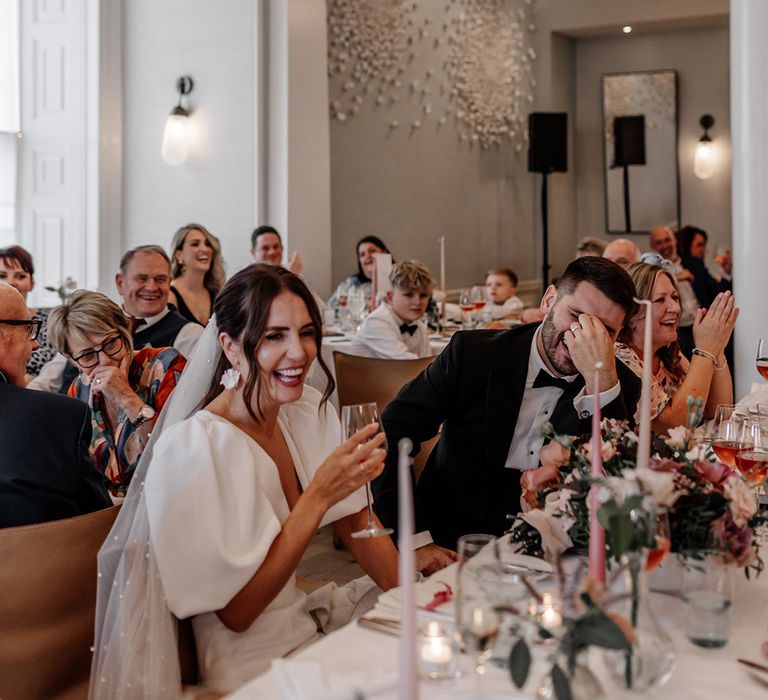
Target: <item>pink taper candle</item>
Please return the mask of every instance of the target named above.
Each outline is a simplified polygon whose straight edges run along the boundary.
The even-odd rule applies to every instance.
[[[642,390],[640,404],[639,437],[636,466],[648,466],[650,459],[651,425],[650,407],[651,393],[651,376],[653,352],[652,347],[652,332],[651,323],[652,317],[651,300],[634,300],[645,307],[644,336],[643,351]]]
[[[597,510],[599,506],[597,498],[598,486],[594,485],[590,488],[589,501],[589,572],[591,577],[604,584],[606,579],[605,560],[605,534],[604,530],[597,520]],[[592,418],[591,472],[593,479],[603,476],[602,453],[601,414],[599,394],[599,371],[602,367],[602,363],[598,362],[595,367],[594,394],[594,406]]]
[[[446,300],[445,296],[446,290],[445,252],[445,236],[440,236],[439,240],[440,246],[440,289],[442,293],[441,310],[440,316],[442,321],[445,321]]]
[[[401,629],[399,649],[399,687],[398,696],[399,700],[418,700],[418,688],[416,634],[416,617],[414,584],[415,580],[415,556],[413,548],[414,510],[411,483],[411,460],[410,455],[413,445],[411,439],[403,438],[398,443],[398,488],[399,492],[398,511],[399,584],[401,593]]]

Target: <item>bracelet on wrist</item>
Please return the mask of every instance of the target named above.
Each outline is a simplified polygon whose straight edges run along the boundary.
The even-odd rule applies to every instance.
[[[709,359],[712,363],[715,370],[722,370],[727,366],[727,362],[724,357],[722,364],[718,365],[716,357],[711,353],[707,351],[703,350],[699,348],[694,348],[692,352],[694,355],[698,355],[705,358]]]

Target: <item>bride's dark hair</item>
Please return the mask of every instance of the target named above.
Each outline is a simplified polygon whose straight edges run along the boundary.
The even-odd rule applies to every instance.
[[[256,359],[256,352],[263,339],[273,300],[282,292],[287,291],[301,298],[307,307],[314,328],[317,351],[317,360],[328,381],[319,406],[323,406],[335,389],[335,381],[321,355],[322,333],[322,322],[319,310],[312,294],[306,285],[298,276],[279,266],[258,263],[250,265],[237,273],[227,281],[215,300],[213,308],[219,333],[224,332],[242,344],[243,351],[249,366],[249,376],[244,385],[243,394],[247,409],[252,418],[259,423],[263,417],[259,412],[260,387],[258,381],[260,369]],[[223,373],[232,366],[222,351],[210,385],[201,406],[207,405],[224,390],[220,382]],[[256,412],[252,409],[254,391],[256,391]]]

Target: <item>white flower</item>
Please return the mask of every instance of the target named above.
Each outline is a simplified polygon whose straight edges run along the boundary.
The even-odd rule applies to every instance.
[[[669,437],[664,441],[672,449],[682,450],[687,446],[688,434],[688,429],[684,426],[676,426],[678,427],[669,428],[668,433]]]
[[[636,476],[643,490],[652,500],[656,505],[668,507],[672,505],[680,494],[675,491],[674,484],[674,475],[670,472],[666,472],[656,471],[644,466],[635,468]]]
[[[724,484],[723,493],[729,500],[729,505],[734,523],[740,527],[744,527],[747,523],[757,511],[757,503],[753,493],[750,489],[739,476],[734,475],[727,478]]]
[[[549,515],[556,516],[567,513],[567,505],[571,497],[571,491],[568,489],[560,489],[547,494],[545,501],[544,512]]]
[[[576,521],[568,516],[556,517],[539,509],[534,509],[518,516],[538,531],[541,537],[544,556],[548,561],[553,561],[564,551],[574,545],[567,533]]]
[[[624,436],[628,443],[638,443],[639,439],[637,435],[634,431],[628,431],[624,433]]]
[[[706,445],[702,444],[695,444],[684,455],[686,459],[692,462],[702,460],[706,460],[707,450]]]

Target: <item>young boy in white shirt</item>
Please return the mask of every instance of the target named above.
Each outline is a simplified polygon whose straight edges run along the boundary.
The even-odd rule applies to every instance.
[[[432,355],[426,327],[421,320],[427,308],[435,283],[434,277],[427,267],[417,261],[405,261],[394,264],[389,276],[392,287],[386,298],[363,322],[351,345],[350,352],[355,355],[391,359],[415,359]]]
[[[486,287],[489,304],[487,308],[491,313],[493,319],[497,320],[512,317],[519,319],[524,307],[523,303],[517,296],[518,277],[510,268],[501,268],[489,271],[486,278]]]

